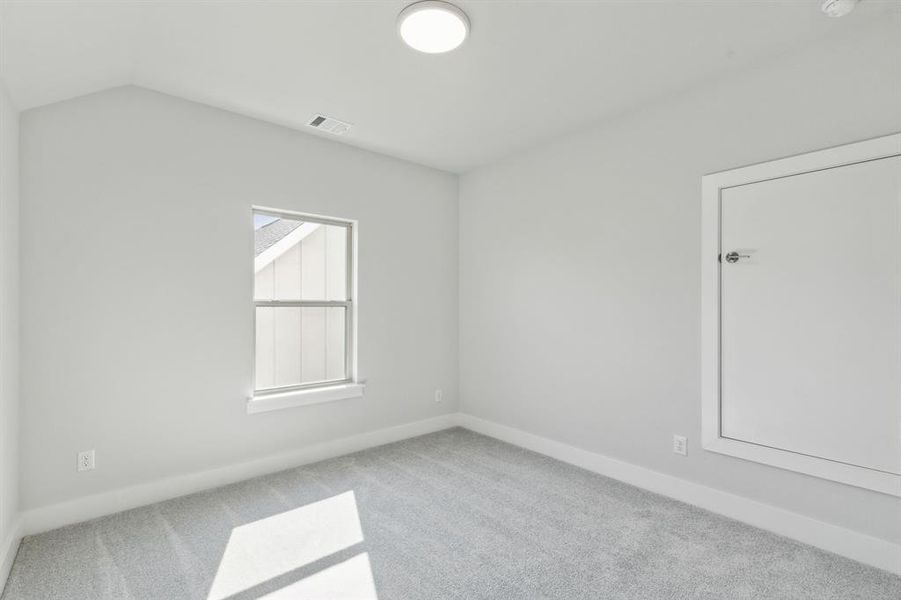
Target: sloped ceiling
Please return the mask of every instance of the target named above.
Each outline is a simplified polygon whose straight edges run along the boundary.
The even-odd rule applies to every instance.
[[[841,20],[823,17],[817,0],[486,1],[457,1],[472,19],[472,38],[458,50],[445,55],[423,55],[404,46],[396,34],[396,17],[407,1],[96,1],[4,0],[0,6],[0,73],[16,105],[26,109],[125,84],[134,84],[303,130],[313,114],[322,113],[354,124],[354,130],[340,141],[447,170],[461,173],[563,132],[573,130],[710,79],[729,74],[829,36],[863,34],[870,28],[901,27],[901,3],[895,0],[864,0],[855,12]]]

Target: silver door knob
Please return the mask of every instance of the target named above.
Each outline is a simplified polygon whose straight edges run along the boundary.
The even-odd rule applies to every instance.
[[[725,255],[726,262],[731,263],[737,263],[740,259],[745,258],[750,258],[750,255],[742,255],[735,251],[732,251]]]

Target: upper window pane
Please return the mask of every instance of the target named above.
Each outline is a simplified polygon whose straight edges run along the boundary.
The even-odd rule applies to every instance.
[[[255,214],[255,300],[347,300],[347,227]]]

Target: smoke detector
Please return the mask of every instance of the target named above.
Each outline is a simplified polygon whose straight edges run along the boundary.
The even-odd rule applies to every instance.
[[[821,6],[822,12],[828,16],[836,18],[845,16],[854,10],[859,0],[824,0]]]
[[[319,114],[313,117],[308,123],[308,126],[312,127],[321,131],[336,135],[343,135],[347,133],[351,130],[352,124]]]

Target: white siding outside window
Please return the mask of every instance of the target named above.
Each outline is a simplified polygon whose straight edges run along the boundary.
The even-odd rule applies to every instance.
[[[334,221],[294,214],[254,210],[255,226],[255,395],[316,388],[351,382],[353,377],[352,353],[353,281],[352,249],[353,231],[351,222]]]

